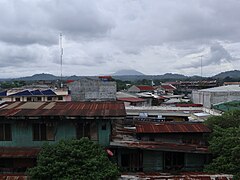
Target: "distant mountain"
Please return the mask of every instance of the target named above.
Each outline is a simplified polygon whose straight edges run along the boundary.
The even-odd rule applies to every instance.
[[[240,78],[240,71],[238,70],[232,70],[234,71],[230,71],[222,72],[212,77],[213,78],[219,79],[223,79],[227,77],[234,78]]]
[[[199,76],[187,76],[180,74],[171,73],[167,73],[162,75],[145,75],[142,73],[138,71],[134,70],[121,70],[119,71],[118,71],[113,74],[112,75],[114,79],[133,81],[145,79],[150,80],[164,80],[168,81],[183,80],[200,80],[203,79]],[[4,79],[0,79],[0,81],[8,81],[17,80],[30,81],[47,80],[52,81],[60,79],[60,77],[45,73],[40,73],[42,74],[36,74],[32,76],[17,78],[12,78],[14,79],[8,78]],[[215,79],[223,79],[227,77],[235,79],[240,78],[240,70],[232,70],[234,71],[230,71],[222,72],[214,76],[208,78]],[[85,77],[93,78],[97,78],[97,76],[78,76],[75,75],[71,76],[65,76],[61,78],[64,80],[78,80]]]
[[[180,74],[167,73],[163,75],[158,75],[162,78],[160,79],[183,79],[187,78],[187,76]]]
[[[131,69],[122,69],[124,70],[120,70],[112,74],[112,76],[134,76],[132,75],[136,76],[140,76],[144,75],[144,74],[138,71]]]
[[[45,80],[56,80],[60,78],[51,74],[47,74],[43,73],[41,74],[36,74],[32,76],[17,78],[16,80],[30,81]]]

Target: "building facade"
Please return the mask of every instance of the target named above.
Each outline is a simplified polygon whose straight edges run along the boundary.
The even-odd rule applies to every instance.
[[[213,105],[221,103],[228,102],[235,100],[240,100],[240,86],[238,85],[228,85],[226,86],[222,86],[213,88],[205,89],[194,91],[192,91],[192,99],[193,103],[198,104],[202,104],[204,107],[211,108]]]
[[[125,109],[123,103],[114,101],[116,102],[24,102],[4,103],[0,105],[0,172],[24,172],[29,167],[36,165],[36,157],[41,148],[44,143],[54,144],[62,139],[67,139],[87,137],[91,140],[104,146],[108,146],[110,142],[111,130],[111,122],[117,119],[123,119],[125,116]]]
[[[93,79],[85,78],[78,81],[75,81],[71,83],[68,85],[71,92],[72,101],[115,101],[116,99],[116,83],[117,82],[106,79]]]

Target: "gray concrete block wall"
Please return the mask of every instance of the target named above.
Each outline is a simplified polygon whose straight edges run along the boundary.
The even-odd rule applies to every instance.
[[[112,81],[105,81],[88,79],[84,79],[82,80],[76,81],[70,84],[69,86],[70,92],[71,90],[72,101],[83,101],[98,100],[102,101],[109,100],[116,100],[116,82]]]

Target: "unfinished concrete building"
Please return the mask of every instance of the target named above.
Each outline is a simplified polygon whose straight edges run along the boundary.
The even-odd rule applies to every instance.
[[[71,92],[72,101],[111,101],[116,100],[116,82],[109,79],[104,78],[106,79],[99,78],[101,79],[95,79],[85,78],[78,81],[75,81],[69,84],[69,88]]]

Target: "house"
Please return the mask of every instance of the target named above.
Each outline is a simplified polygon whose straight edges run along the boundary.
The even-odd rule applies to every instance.
[[[9,173],[24,172],[26,168],[34,166],[36,163],[36,157],[40,150],[41,146],[45,143],[53,144],[62,139],[66,139],[86,137],[93,141],[105,146],[109,145],[110,141],[112,121],[124,119],[125,115],[125,108],[123,102],[113,101],[109,102],[7,102],[0,104],[0,173]]]
[[[216,104],[233,101],[236,100],[240,100],[240,86],[238,85],[226,85],[228,86],[223,86],[205,89],[198,90],[196,91],[192,91],[192,102],[196,104],[201,104],[205,107],[210,108]]]
[[[117,98],[118,101],[123,101],[126,107],[127,106],[142,106],[146,105],[146,100],[141,98],[135,97],[129,97],[127,98]]]
[[[110,144],[113,151],[116,155],[115,159],[119,166],[126,171],[136,172],[140,171],[147,172],[168,172],[191,171],[201,171],[206,163],[208,163],[210,156],[205,137],[212,131],[205,125],[200,123],[178,122],[139,122],[135,122],[135,126],[120,128],[119,124],[115,130],[118,131],[112,139],[113,139]],[[120,137],[119,133],[123,134]]]
[[[140,98],[136,95],[128,93],[129,92],[120,91],[116,93],[117,100],[119,101],[123,101],[126,107],[127,106],[145,106],[146,104],[146,100],[142,98]]]
[[[160,90],[161,90],[165,93],[163,94],[171,95],[175,92],[173,91],[176,90],[176,87],[172,86],[174,85],[168,84],[161,84],[158,89],[160,88]]]
[[[19,101],[23,102],[30,101],[71,101],[71,98],[70,93],[67,88],[63,89],[64,88],[58,89],[48,89],[50,88],[44,89],[29,89],[18,88],[14,89],[6,90],[2,92],[0,92],[0,99],[1,101],[12,102]]]
[[[144,85],[134,85],[132,86],[128,89],[128,92],[133,93],[148,92],[154,92],[155,88],[156,87]]]

